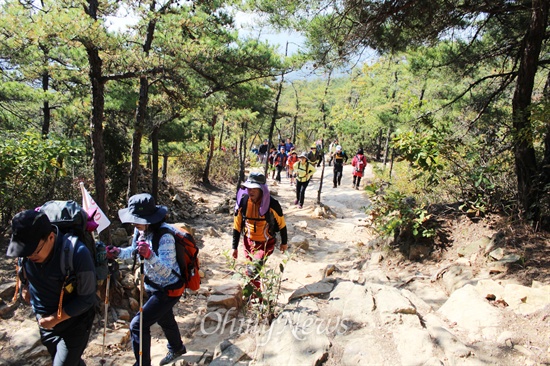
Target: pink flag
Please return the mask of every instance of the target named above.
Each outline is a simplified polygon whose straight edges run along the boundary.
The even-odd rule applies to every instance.
[[[80,182],[80,185],[82,193],[82,205],[86,212],[90,213],[96,211],[93,217],[94,221],[98,224],[97,230],[98,234],[110,225],[110,221],[85,188],[83,182]]]

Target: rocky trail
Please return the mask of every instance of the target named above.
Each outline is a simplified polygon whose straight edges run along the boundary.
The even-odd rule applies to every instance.
[[[506,275],[508,266],[516,259],[500,247],[496,230],[486,225],[476,226],[458,219],[453,222],[455,245],[421,262],[405,260],[373,235],[363,208],[369,204],[366,194],[351,185],[351,166],[346,165],[341,186],[332,189],[332,167],[326,167],[320,206],[315,203],[320,182],[320,168],[307,190],[304,209],[293,205],[294,191],[285,177],[277,186],[269,179],[270,189],[281,203],[289,230],[290,254],[281,254],[277,249],[268,261],[268,266],[276,271],[284,263],[276,316],[270,326],[257,317],[257,312],[241,301],[241,282],[235,279],[227,256],[231,247],[232,209],[234,202],[231,191],[193,189],[189,193],[198,203],[198,214],[186,221],[201,244],[201,263],[204,276],[201,290],[182,299],[175,310],[188,354],[174,364],[252,365],[542,365],[550,363],[550,284],[533,281],[528,287]],[[0,314],[0,365],[48,365],[47,353],[40,343],[36,324],[29,307],[10,304],[10,263],[3,263]],[[103,348],[103,318],[98,321],[84,355],[87,365],[132,365],[134,361],[127,333],[131,310],[110,307],[107,339]],[[159,327],[152,327],[152,353],[154,366],[166,354],[166,341]],[[236,267],[245,265],[241,252]]]

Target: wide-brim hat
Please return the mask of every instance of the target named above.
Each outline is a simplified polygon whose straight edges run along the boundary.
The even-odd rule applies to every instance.
[[[307,153],[306,152],[302,152],[298,157],[299,158],[303,158],[301,157],[307,158]]]
[[[163,220],[168,211],[167,206],[156,205],[154,198],[149,193],[142,193],[130,197],[127,208],[121,209],[117,212],[122,223],[145,224],[154,224]]]
[[[26,210],[14,216],[11,223],[12,229],[12,236],[6,255],[9,257],[29,257],[36,249],[40,240],[50,233],[52,230],[52,225],[46,214],[32,210]]]
[[[242,185],[243,187],[248,188],[257,188],[262,189],[262,185],[266,185],[266,179],[264,175],[260,173],[253,173],[255,172],[251,173],[250,174],[247,180]]]

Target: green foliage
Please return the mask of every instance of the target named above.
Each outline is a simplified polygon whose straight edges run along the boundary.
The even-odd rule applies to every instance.
[[[44,140],[40,134],[32,131],[28,131],[21,134],[4,134],[4,138],[0,142],[0,186],[0,207],[1,223],[6,224],[15,213],[23,209],[33,208],[54,197],[56,188],[61,189],[60,193],[67,194],[61,185],[61,181],[65,179],[73,179],[69,175],[74,168],[82,164],[84,148],[81,140],[67,140],[61,137],[51,136]]]
[[[271,268],[267,265],[260,266],[256,261],[247,261],[241,266],[236,265],[236,261],[231,255],[230,251],[224,251],[223,255],[230,269],[234,272],[233,279],[242,283],[243,289],[243,296],[248,302],[248,309],[255,318],[260,322],[265,321],[268,325],[276,316],[276,307],[280,294],[282,278],[286,264],[290,259],[292,255],[287,252],[285,257],[278,265],[276,269]],[[251,282],[251,278],[249,276],[250,268],[255,268],[255,279],[261,281],[261,290],[256,288]]]
[[[416,134],[412,132],[404,132],[398,134],[393,141],[393,145],[399,152],[411,165],[415,169],[420,173],[428,175],[427,184],[434,185],[439,183],[440,178],[439,176],[444,167],[439,158],[440,152],[439,144],[442,140],[433,134]],[[415,179],[419,176],[417,175],[412,178]]]
[[[425,208],[417,207],[414,198],[408,197],[399,192],[388,189],[382,189],[381,184],[372,183],[366,187],[366,192],[369,194],[372,204],[367,211],[370,215],[375,229],[379,234],[385,237],[391,237],[398,234],[405,235],[409,234],[416,241],[425,238],[433,238],[436,234],[436,230],[430,222],[431,216]]]

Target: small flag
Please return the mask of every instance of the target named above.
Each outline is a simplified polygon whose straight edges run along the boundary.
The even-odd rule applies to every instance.
[[[103,230],[109,226],[111,222],[101,209],[96,203],[93,199],[89,193],[85,188],[83,182],[80,182],[80,185],[82,193],[82,205],[84,209],[88,212],[95,212],[93,219],[98,225],[97,230],[98,234]]]

